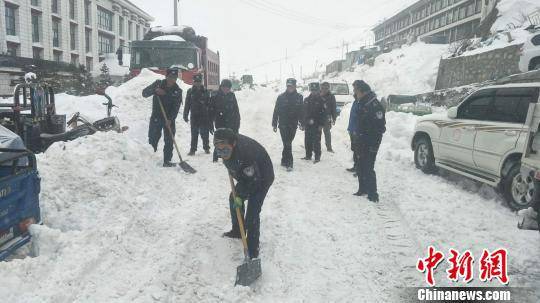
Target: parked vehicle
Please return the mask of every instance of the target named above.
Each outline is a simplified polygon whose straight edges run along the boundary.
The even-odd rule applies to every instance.
[[[386,111],[391,111],[409,113],[420,116],[427,115],[432,113],[432,109],[430,105],[424,104],[420,104],[415,96],[401,95],[389,95],[388,97],[384,98],[383,103],[386,107]]]
[[[456,107],[449,108],[447,115],[427,115],[418,119],[412,143],[416,167],[426,173],[434,173],[440,167],[498,188],[511,208],[517,210],[527,208],[534,204],[537,192],[532,178],[521,175],[522,161],[530,127],[527,123],[527,119],[540,110],[539,97],[540,83],[526,83],[485,87],[469,95]],[[538,128],[539,119],[535,127]]]
[[[540,31],[536,31],[536,32],[528,37],[522,47],[521,51],[521,55],[519,64],[519,68],[522,72],[526,72],[540,69]]]
[[[354,98],[351,94],[347,83],[329,83],[330,85],[330,89],[331,93],[335,95],[336,99],[337,112],[339,116],[342,109],[346,104],[354,102]]]
[[[4,127],[0,126],[0,136],[1,140],[0,147],[0,261],[4,260],[16,250],[31,241],[31,236],[28,231],[30,224],[41,224],[41,217],[39,203],[40,183],[40,179],[34,154],[24,148],[24,144],[18,136]]]

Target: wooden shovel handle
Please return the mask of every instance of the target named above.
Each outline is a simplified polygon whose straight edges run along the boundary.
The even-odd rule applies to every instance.
[[[236,208],[236,213],[239,226],[243,245],[244,249],[244,254],[246,259],[249,258],[247,239],[244,226],[244,221],[243,216],[245,215],[241,213],[240,208]],[[232,176],[229,171],[229,179],[231,187],[231,191],[233,196],[233,202],[236,197],[237,197],[236,192],[234,181]]]
[[[171,138],[173,142],[179,158],[181,163],[183,162],[178,146],[173,133],[170,124],[167,122],[169,122],[164,106],[163,106],[161,97],[158,96],[158,99],[160,107],[163,117],[165,121],[166,127]]]

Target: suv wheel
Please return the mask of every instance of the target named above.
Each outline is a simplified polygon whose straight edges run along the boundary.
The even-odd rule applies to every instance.
[[[516,210],[526,209],[527,208],[532,207],[536,199],[536,192],[534,179],[530,176],[525,177],[521,175],[520,168],[520,162],[513,165],[508,174],[503,181],[503,195],[508,204],[511,209]]]
[[[414,158],[416,167],[426,174],[432,174],[436,172],[435,160],[433,152],[432,144],[431,144],[430,140],[424,137],[422,137],[416,140]]]

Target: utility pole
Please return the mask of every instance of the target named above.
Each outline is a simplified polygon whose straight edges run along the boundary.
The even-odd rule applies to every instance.
[[[174,26],[178,26],[179,25],[178,20],[178,4],[179,0],[173,0],[174,12]]]

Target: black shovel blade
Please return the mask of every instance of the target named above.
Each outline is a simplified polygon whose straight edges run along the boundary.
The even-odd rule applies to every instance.
[[[250,259],[252,260],[247,260],[241,265],[237,267],[237,272],[235,285],[249,286],[262,275],[261,263],[261,259]]]
[[[184,161],[183,161],[179,163],[180,168],[185,172],[191,174],[195,174],[197,171],[186,162]]]

